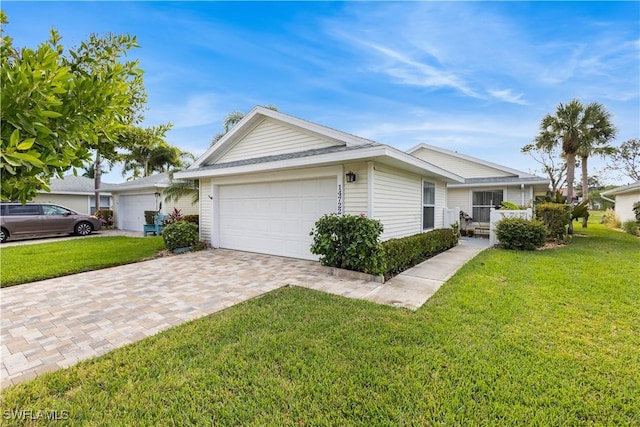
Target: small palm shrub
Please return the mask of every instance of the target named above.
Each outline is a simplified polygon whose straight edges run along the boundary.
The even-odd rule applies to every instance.
[[[525,250],[533,250],[544,245],[547,237],[547,228],[542,222],[535,220],[530,220],[522,218],[504,218],[497,223],[496,228],[496,235],[502,247],[506,249]]]
[[[622,223],[622,227],[624,231],[630,234],[635,236],[638,235],[639,225],[638,227],[638,222],[634,220],[629,220]]]
[[[602,217],[601,222],[603,224],[608,227],[615,228],[620,228],[621,224],[621,222],[618,218],[614,210],[610,208],[605,211],[605,212]]]
[[[162,235],[166,248],[171,251],[181,248],[191,247],[196,245],[199,239],[198,226],[192,223],[184,221],[180,221],[167,225],[164,229]]]

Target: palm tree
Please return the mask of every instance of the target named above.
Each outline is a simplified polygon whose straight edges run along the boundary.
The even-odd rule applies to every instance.
[[[613,147],[606,144],[616,136],[616,130],[611,121],[611,114],[606,111],[603,105],[597,102],[592,102],[585,109],[584,115],[586,127],[586,131],[582,136],[577,154],[581,157],[582,180],[582,190],[583,202],[588,201],[588,158],[594,155],[598,155],[602,156],[611,155],[617,150]],[[582,223],[582,227],[587,229],[588,216],[584,215]]]
[[[173,174],[178,171],[176,170],[169,172],[170,180],[170,185],[164,189],[164,195],[168,201],[176,201],[182,197],[192,195],[192,204],[198,203],[199,199],[199,180],[192,180],[188,179],[180,180],[173,179]]]
[[[604,112],[604,108],[594,106],[594,102],[586,108],[578,99],[573,99],[568,104],[558,104],[554,117],[548,114],[541,120],[539,133],[534,142],[536,147],[542,149],[549,149],[556,145],[560,144],[567,163],[567,199],[570,204],[573,200],[576,158],[581,148],[586,146],[586,141],[595,141],[599,135],[605,134],[606,130],[600,128],[609,125],[609,116],[598,118],[596,112]],[[573,233],[573,225],[570,221],[568,231],[569,235]]]

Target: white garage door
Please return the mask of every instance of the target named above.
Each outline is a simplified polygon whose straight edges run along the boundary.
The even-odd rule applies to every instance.
[[[307,259],[318,259],[309,250],[312,240],[309,234],[318,218],[327,213],[335,212],[337,203],[336,178],[220,186],[219,203],[220,247],[239,250]]]
[[[125,230],[140,231],[141,234],[145,223],[144,212],[145,210],[156,210],[156,199],[154,194],[142,194],[140,195],[121,195],[118,199],[117,216],[118,214],[118,228]]]

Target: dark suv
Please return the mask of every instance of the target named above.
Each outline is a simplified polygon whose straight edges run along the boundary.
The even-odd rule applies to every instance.
[[[0,241],[4,242],[9,238],[32,235],[43,235],[65,233],[73,233],[84,236],[101,229],[101,221],[93,216],[78,213],[70,209],[56,205],[40,203],[30,203],[23,205],[18,202],[1,202],[0,207]]]

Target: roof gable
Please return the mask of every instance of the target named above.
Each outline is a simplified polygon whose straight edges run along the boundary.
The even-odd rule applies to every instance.
[[[303,131],[270,118],[264,118],[260,123],[232,145],[215,162],[222,163],[246,160],[265,156],[289,154],[308,150],[321,149],[346,145],[344,142],[323,138],[315,134]]]
[[[536,176],[521,171],[503,166],[470,156],[441,148],[425,144],[421,144],[407,151],[408,153],[423,160],[439,166],[465,178],[487,178],[512,177],[531,178]]]
[[[253,109],[237,124],[217,142],[210,147],[190,168],[194,168],[221,163],[247,160],[267,156],[288,154],[310,150],[344,146],[348,147],[375,144],[375,142],[343,132],[262,107],[258,106]]]

